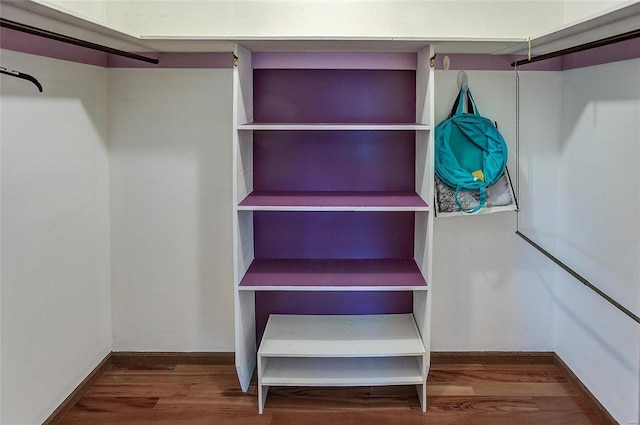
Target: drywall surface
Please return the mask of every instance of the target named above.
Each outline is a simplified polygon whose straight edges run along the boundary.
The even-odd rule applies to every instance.
[[[623,424],[637,423],[640,410],[640,331],[637,324],[513,234],[515,227],[566,263],[638,315],[640,299],[639,277],[640,239],[640,194],[635,183],[639,180],[640,141],[640,60],[636,59],[560,72],[519,72],[519,165],[515,168],[514,122],[515,73],[494,72],[488,77],[484,73],[468,71],[470,85],[481,113],[497,121],[511,150],[510,169],[517,169],[520,212],[517,219],[510,213],[474,217],[436,218],[434,234],[433,329],[433,350],[555,350],[615,418]],[[455,72],[436,71],[436,121],[445,117],[456,92]]]
[[[640,220],[640,194],[637,183],[640,179],[640,79],[640,58],[562,72],[562,124],[559,151],[558,207],[556,256],[602,290],[634,313],[640,316]],[[639,421],[640,379],[640,326],[577,281],[563,274],[556,293],[556,351],[622,425]]]
[[[85,0],[62,0],[46,1],[38,1],[45,5],[51,5],[67,13],[73,14],[95,22],[107,22],[108,15],[107,13],[109,0],[93,0],[89,1]]]
[[[639,267],[640,249],[640,195],[636,183],[640,177],[637,164],[640,159],[640,94],[640,60],[635,59],[559,72],[520,72],[520,197],[519,230],[636,314],[640,308]],[[554,276],[549,294],[552,305],[552,347],[620,424],[638,423],[640,390],[640,329],[635,322],[560,268],[530,247],[524,251],[530,259],[522,258],[515,264],[533,266],[540,272]]]
[[[541,32],[546,28],[562,25],[562,2],[462,1],[319,1],[315,0],[295,1],[277,1],[241,0],[237,1],[180,1],[110,2],[108,6],[108,23],[145,35],[208,36],[237,38],[322,37],[490,37],[520,37]]]
[[[640,196],[636,182],[640,180],[640,87],[640,59],[635,59],[563,72],[563,99],[558,196],[559,202],[557,255],[626,307],[640,315],[640,261]]]
[[[539,35],[628,3],[620,0],[600,1],[553,0],[543,1],[522,1],[498,0],[487,1],[457,0],[402,0],[386,1],[338,0],[334,1],[308,0],[301,1],[229,0],[200,1],[196,0],[168,1],[118,1],[100,0],[93,2],[69,0],[35,0],[39,3],[143,36],[157,36],[237,38],[339,37],[346,38],[394,37],[399,38],[466,38],[525,37]]]
[[[113,350],[118,351],[234,351],[233,322],[232,209],[232,119],[232,69],[109,69],[110,158],[112,252]]]
[[[603,14],[629,4],[636,2],[627,0],[620,1],[614,0],[592,0],[588,1],[578,0],[563,0],[563,24],[567,26],[586,19]]]
[[[1,50],[2,65],[34,76],[45,86],[42,94],[29,82],[3,75],[1,89],[1,251],[1,336],[2,342],[1,375],[2,414],[0,422],[4,424],[40,424],[111,350],[111,332],[108,173],[107,142],[107,72],[102,68]]]
[[[553,341],[549,330],[553,325],[553,305],[551,300],[555,279],[555,270],[541,267],[543,263],[515,234],[517,217],[515,212],[502,212],[489,215],[435,218],[434,228],[433,312],[432,349],[436,351],[479,351],[525,350],[542,351],[551,350]],[[469,85],[481,114],[497,122],[510,150],[509,169],[516,178],[515,120],[516,82],[515,73],[506,71],[467,71]],[[456,82],[458,71],[435,71],[436,123],[447,116],[458,91]],[[559,126],[557,114],[544,103],[537,106],[536,116],[550,124],[541,134],[553,131],[554,121],[558,130]],[[553,97],[560,85],[557,77],[544,93],[537,92],[543,98]],[[550,165],[540,162],[539,166],[544,169]],[[542,197],[553,196],[542,193]]]

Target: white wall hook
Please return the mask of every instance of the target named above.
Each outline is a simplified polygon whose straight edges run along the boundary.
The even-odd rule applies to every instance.
[[[459,90],[462,89],[466,92],[468,89],[468,77],[465,71],[459,71],[458,75],[457,76],[457,85]]]

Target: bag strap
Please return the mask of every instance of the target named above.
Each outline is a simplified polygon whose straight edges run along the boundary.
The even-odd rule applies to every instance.
[[[465,90],[462,87],[457,96],[450,113],[447,118],[450,118],[455,115],[459,115],[463,113],[463,106],[462,99],[464,96],[466,90],[467,96],[467,113],[471,114],[480,115],[477,111],[477,107],[472,97],[469,89]]]
[[[479,189],[480,193],[480,198],[478,206],[473,209],[469,210],[465,210],[459,200],[459,193],[461,189],[461,185],[457,185],[454,198],[456,204],[461,211],[468,214],[471,214],[476,212],[483,208],[486,202],[486,187],[482,185]]]
[[[467,98],[468,110],[471,111],[470,113],[477,115],[480,115],[479,111],[475,102],[475,101],[472,96],[471,90],[467,88]]]

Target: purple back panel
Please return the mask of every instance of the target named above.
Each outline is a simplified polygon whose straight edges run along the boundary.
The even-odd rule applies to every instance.
[[[415,132],[355,131],[254,131],[254,191],[415,191]],[[254,69],[254,121],[265,123],[415,123],[415,70]],[[253,211],[255,259],[356,259],[413,258],[414,212],[338,212]],[[412,311],[413,292],[256,291],[257,341],[261,339],[269,314],[375,314],[408,313]]]
[[[381,123],[415,123],[415,70],[326,70],[254,69],[254,122],[269,123],[275,122],[286,123]]]
[[[269,314],[320,314],[324,315],[335,314],[398,314],[411,313],[413,305],[413,293],[409,291],[375,292],[362,291],[354,292],[317,292],[257,291],[255,295],[256,333],[257,343],[261,341]]]
[[[302,212],[280,211],[254,211],[254,250],[255,258],[308,259],[365,259],[388,258],[413,258],[414,212]]]
[[[417,54],[408,52],[315,52],[253,52],[251,56],[253,69],[345,69],[406,70],[417,70]]]
[[[254,131],[254,190],[265,191],[413,191],[415,186],[415,133],[410,131],[405,132],[385,131]]]

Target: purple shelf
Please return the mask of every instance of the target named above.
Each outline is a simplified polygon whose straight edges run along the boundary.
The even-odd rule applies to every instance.
[[[401,123],[414,122],[416,118],[416,70],[328,69],[254,69],[253,94],[254,120],[258,122],[267,122],[302,123],[317,122],[338,123],[342,122],[377,123]]]
[[[427,203],[414,192],[396,191],[365,192],[361,191],[312,192],[297,191],[254,191],[238,204],[249,209],[259,209],[269,207],[279,208],[290,207],[350,208],[382,208],[419,209],[423,210],[428,208]]]
[[[240,289],[271,290],[296,288],[298,290],[321,290],[325,288],[351,290],[363,290],[388,288],[388,290],[427,290],[427,284],[414,260],[410,259],[368,259],[364,260],[342,259],[255,259],[251,265],[240,283]]]
[[[431,130],[430,125],[426,124],[411,122],[403,123],[381,122],[377,123],[357,122],[308,122],[304,123],[288,122],[249,122],[238,126],[239,130],[337,130],[373,130],[400,131]]]

